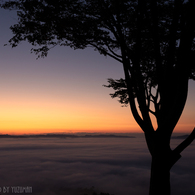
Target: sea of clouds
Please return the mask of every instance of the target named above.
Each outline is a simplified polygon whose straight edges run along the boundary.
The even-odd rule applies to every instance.
[[[0,151],[0,186],[1,194],[16,194],[12,189],[15,187],[32,187],[32,194],[43,195],[43,194],[52,195],[56,194],[71,195],[92,195],[94,191],[98,193],[102,192],[117,195],[147,195],[149,187],[150,167],[151,158],[142,135],[136,133],[135,138],[125,137],[78,137],[74,138],[68,137],[41,137],[37,138],[33,137],[23,138],[1,138]],[[172,169],[171,174],[172,195],[195,194],[195,143],[192,143],[183,153],[181,158]],[[173,149],[177,144],[183,140],[179,139],[173,139],[172,145]],[[28,194],[24,190],[19,194]]]

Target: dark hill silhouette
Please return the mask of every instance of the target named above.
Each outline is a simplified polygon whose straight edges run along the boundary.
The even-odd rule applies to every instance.
[[[52,134],[43,134],[27,135],[14,135],[4,134],[0,134],[0,138],[137,138],[134,136],[121,135],[113,134],[89,134],[85,135],[65,134],[56,134],[50,133]]]

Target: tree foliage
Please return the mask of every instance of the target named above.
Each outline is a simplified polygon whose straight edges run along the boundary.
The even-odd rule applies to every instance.
[[[108,81],[109,85],[103,85],[104,87],[113,88],[115,91],[116,92],[109,95],[113,98],[119,97],[117,98],[119,98],[119,102],[125,106],[125,107],[127,106],[129,102],[128,93],[127,86],[125,80],[121,78],[122,79],[116,80],[115,80],[111,78],[109,78]]]

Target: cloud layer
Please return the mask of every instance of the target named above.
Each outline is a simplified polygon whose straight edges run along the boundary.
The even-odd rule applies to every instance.
[[[150,171],[150,155],[147,150],[143,137],[136,136],[136,138],[100,138],[95,137],[91,138],[68,138],[64,139],[56,138],[5,138],[1,139],[0,154],[1,163],[0,170],[1,174],[0,181],[0,187],[23,186],[32,186],[34,194],[42,195],[43,194],[64,194],[69,195],[90,194],[94,191],[105,192],[117,195],[143,195],[148,194]],[[173,195],[193,194],[195,193],[194,183],[195,179],[195,155],[193,154],[194,144],[192,144],[185,152],[180,160],[172,170],[171,174],[172,192]],[[173,148],[176,143],[182,141],[177,139],[173,141]]]

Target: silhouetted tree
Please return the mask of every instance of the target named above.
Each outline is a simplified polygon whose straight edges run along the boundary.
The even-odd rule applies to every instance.
[[[191,143],[195,136],[195,130],[193,130],[189,137],[174,149],[170,149],[170,143],[171,135],[182,113],[186,101],[188,89],[188,79],[195,79],[195,10],[195,0],[93,0],[14,0],[3,4],[2,7],[6,9],[17,10],[18,19],[18,23],[12,26],[11,29],[14,35],[9,41],[12,47],[16,47],[21,41],[27,41],[35,47],[32,50],[40,57],[46,56],[49,50],[56,45],[67,46],[77,49],[83,49],[87,47],[92,47],[101,54],[112,57],[123,65],[125,80],[109,80],[110,86],[117,90],[113,96],[119,96],[121,103],[129,103],[134,118],[145,134],[147,145],[152,157],[150,191],[150,195],[155,195],[159,194],[170,195],[170,170],[180,157],[180,153]],[[151,119],[151,115],[156,118],[158,129],[154,129]]]

